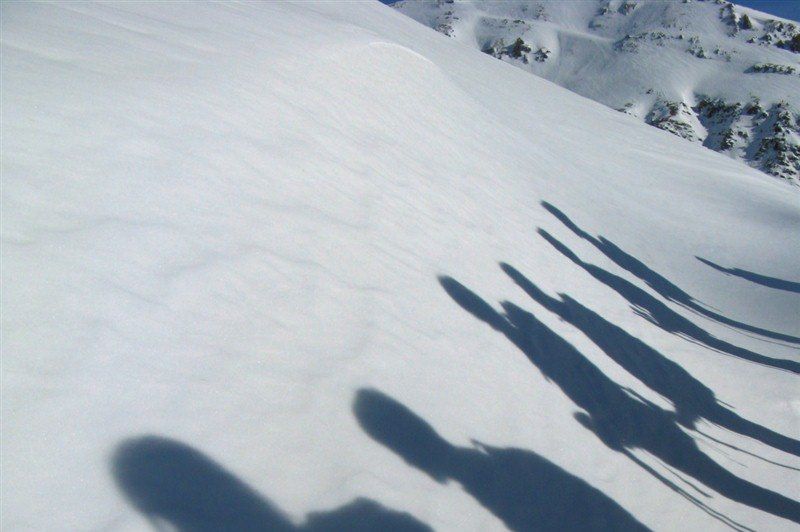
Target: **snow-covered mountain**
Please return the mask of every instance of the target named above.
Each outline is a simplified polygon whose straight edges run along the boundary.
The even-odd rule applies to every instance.
[[[800,25],[724,1],[604,0],[567,1],[559,0],[449,0],[403,0],[394,5],[399,11],[461,42],[654,126],[747,163],[766,172],[800,185]]]
[[[710,150],[689,143],[462,45],[377,2],[221,3],[6,3],[1,3],[2,313],[0,529],[15,530],[394,530],[613,529],[792,530],[800,521],[799,426],[800,190]]]

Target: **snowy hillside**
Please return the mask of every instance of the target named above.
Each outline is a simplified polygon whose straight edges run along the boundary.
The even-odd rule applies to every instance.
[[[592,0],[573,2],[558,0],[514,0],[499,2],[488,0],[405,0],[393,5],[401,12],[461,42],[659,128],[744,162],[800,186],[800,24],[722,1]]]
[[[2,457],[0,529],[16,530],[639,530],[793,530],[800,522],[800,320],[800,190],[455,42],[378,2],[262,3],[20,3],[2,2],[2,205]]]

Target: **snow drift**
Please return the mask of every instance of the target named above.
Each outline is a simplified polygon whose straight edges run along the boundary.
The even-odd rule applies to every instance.
[[[464,530],[549,528],[640,529],[788,528],[800,521],[798,425],[800,210],[797,189],[460,45],[379,3],[296,4],[2,4],[2,524],[4,530],[142,529],[150,525],[183,529],[350,529]]]

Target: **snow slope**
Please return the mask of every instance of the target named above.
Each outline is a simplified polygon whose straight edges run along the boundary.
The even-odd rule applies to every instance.
[[[592,0],[573,2],[558,0],[511,0],[502,2],[479,0],[442,1],[438,0],[404,0],[393,5],[403,13],[463,43],[657,127],[800,185],[800,28],[797,23],[722,1]]]
[[[796,529],[800,520],[799,425],[800,191],[719,154],[697,147],[457,43],[378,3],[110,4],[2,3],[2,530],[297,529],[499,530],[504,529]]]

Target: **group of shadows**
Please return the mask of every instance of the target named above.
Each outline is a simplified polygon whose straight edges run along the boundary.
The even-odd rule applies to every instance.
[[[633,391],[614,382],[578,350],[529,312],[510,302],[501,302],[502,313],[452,277],[440,277],[440,285],[460,307],[504,336],[581,410],[573,417],[612,451],[618,452],[703,511],[736,530],[751,530],[705,503],[711,496],[689,478],[736,502],[800,524],[800,503],[734,475],[706,455],[683,427],[739,452],[747,452],[700,432],[696,424],[701,419],[784,452],[800,457],[800,442],[739,416],[715,397],[714,392],[672,360],[567,295],[549,296],[513,266],[501,264],[502,270],[538,305],[580,330],[609,357],[644,384],[673,404],[675,412],[665,410]],[[397,401],[374,389],[359,390],[352,409],[364,432],[439,483],[454,481],[511,530],[646,530],[645,526],[603,492],[532,451],[514,448],[499,448],[473,441],[472,446],[458,447],[444,440],[429,423]],[[196,449],[177,441],[153,435],[124,441],[116,451],[113,462],[114,479],[131,502],[158,529],[169,527],[183,531],[428,531],[432,528],[408,514],[389,509],[372,500],[359,498],[333,511],[310,513],[303,524],[295,524],[270,501]],[[559,252],[625,298],[637,313],[665,330],[727,355],[797,373],[798,363],[770,358],[731,344],[712,335],[631,282],[582,260],[561,242],[542,230],[538,232]],[[706,308],[681,289],[603,237],[591,237],[551,204],[542,204],[577,235],[586,240],[665,299],[722,324],[776,341],[798,343],[800,339],[738,322]],[[737,269],[730,269],[699,259],[718,270],[779,290],[797,291],[797,284]],[[636,448],[653,456],[672,474],[669,478],[636,456]],[[791,467],[771,461],[776,467]]]

